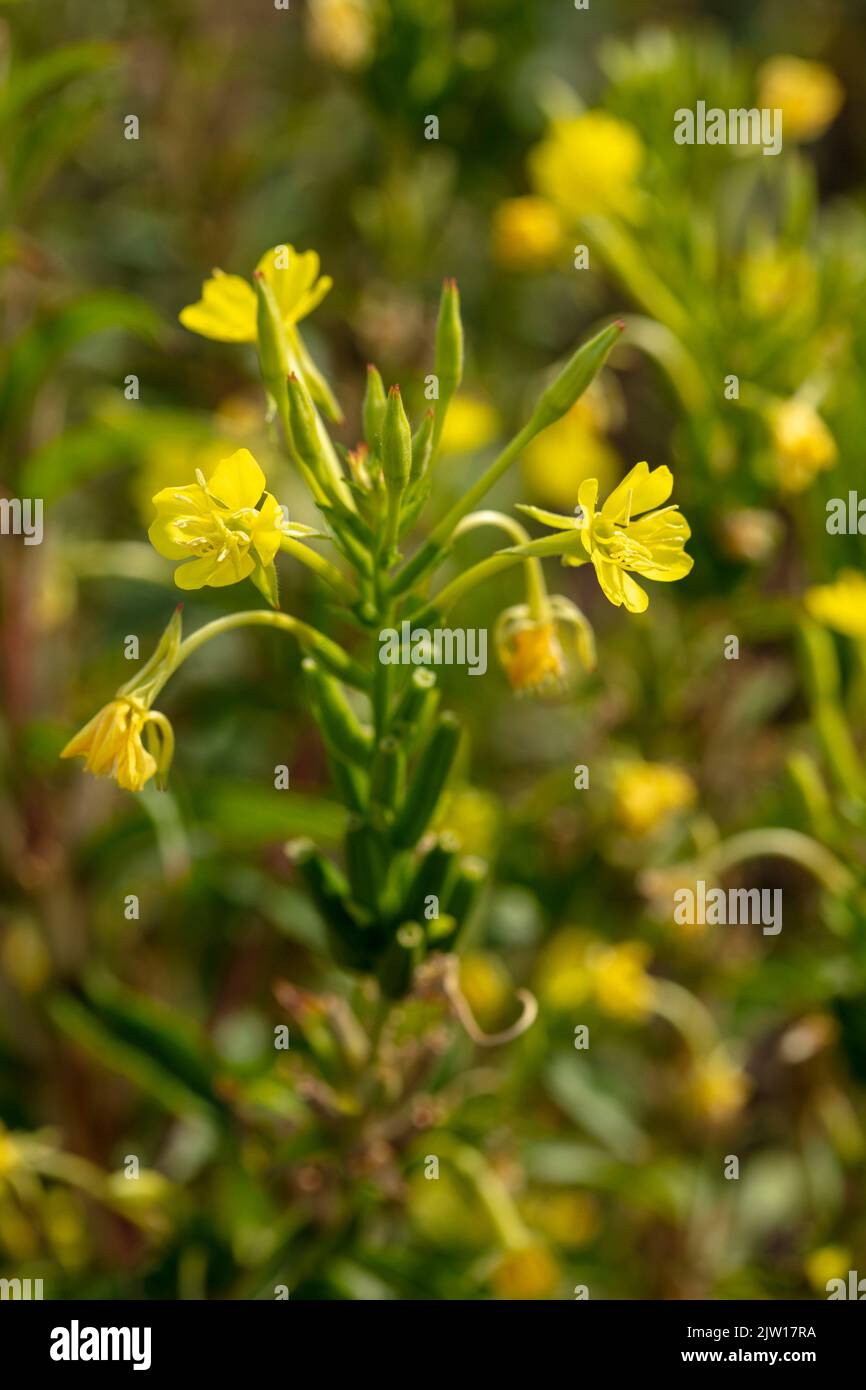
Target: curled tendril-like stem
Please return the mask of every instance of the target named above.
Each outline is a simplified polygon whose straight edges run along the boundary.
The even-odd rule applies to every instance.
[[[422,967],[420,983],[422,992],[439,993],[447,1000],[453,1013],[471,1039],[477,1046],[489,1048],[505,1044],[517,1038],[532,1026],[538,1016],[538,1003],[534,995],[527,989],[516,990],[516,997],[521,1005],[521,1014],[507,1029],[491,1034],[486,1033],[480,1028],[462,991],[459,976],[459,960],[455,954],[447,954],[429,961]]]

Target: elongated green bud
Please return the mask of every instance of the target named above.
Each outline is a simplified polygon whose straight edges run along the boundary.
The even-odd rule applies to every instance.
[[[296,373],[291,372],[287,379],[288,413],[292,445],[296,453],[318,477],[323,463],[314,407],[308,391]]]
[[[301,663],[303,675],[311,692],[324,737],[332,750],[364,766],[369,762],[372,750],[372,739],[370,734],[362,725],[352,709],[338,681],[324,672],[313,658],[307,657]]]
[[[346,866],[353,898],[360,905],[373,911],[377,909],[385,886],[388,864],[387,850],[384,841],[369,822],[362,817],[356,816],[351,819],[345,835]]]
[[[461,727],[457,717],[452,711],[444,711],[439,717],[429,741],[420,758],[394,829],[393,839],[397,848],[408,848],[414,845],[426,828],[434,812],[451,770],[460,743]]]
[[[277,403],[285,390],[285,379],[288,369],[288,353],[282,321],[274,294],[263,273],[257,270],[254,274],[254,284],[257,301],[257,345],[262,379],[268,391]]]
[[[367,382],[362,413],[365,438],[371,453],[380,450],[382,430],[386,408],[386,395],[380,373],[372,363],[367,365]]]
[[[624,328],[622,321],[617,321],[578,348],[554,381],[542,394],[529,421],[528,429],[536,433],[546,428],[564,415],[575,403],[595,378]]]
[[[435,351],[435,372],[439,382],[440,401],[444,396],[451,396],[462,381],[464,360],[464,342],[460,308],[460,298],[456,280],[446,279],[443,285],[436,328]]]
[[[412,457],[411,429],[402,402],[399,385],[393,385],[388,394],[382,427],[381,448],[383,471],[388,491],[402,492],[410,477]]]
[[[387,949],[379,970],[380,987],[385,995],[392,999],[402,998],[411,986],[414,969],[422,960],[425,946],[425,932],[417,922],[406,922],[398,928],[393,941]]]
[[[422,921],[431,920],[427,911],[431,898],[435,898],[437,916],[444,908],[450,888],[460,843],[456,836],[447,832],[439,836],[418,865],[407,895],[401,915]]]
[[[432,454],[434,430],[434,414],[432,410],[428,410],[418,430],[412,438],[412,458],[410,474],[410,481],[414,482],[423,477],[427,470]]]

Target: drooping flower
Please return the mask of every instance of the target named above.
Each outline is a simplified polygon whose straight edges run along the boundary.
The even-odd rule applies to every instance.
[[[168,559],[184,561],[175,572],[175,583],[184,590],[227,586],[248,577],[261,578],[261,571],[270,571],[283,534],[312,535],[311,528],[296,526],[288,528],[282,510],[272,493],[265,491],[266,477],[249,450],[242,449],[218,464],[207,480],[201,470],[196,470],[196,482],[185,486],[163,488],[153,499],[157,514],[147,534],[157,552]]]
[[[831,584],[815,586],[806,591],[805,605],[809,614],[819,622],[846,636],[862,639],[866,637],[866,577],[854,570],[843,570]]]
[[[644,157],[643,145],[633,126],[602,111],[590,111],[574,117],[555,121],[543,139],[529,153],[529,173],[534,189],[557,207],[565,218],[572,220],[595,214],[631,214],[637,205],[638,195],[635,185]]]
[[[676,766],[637,759],[621,763],[616,770],[614,780],[614,805],[617,819],[631,835],[644,836],[652,832],[673,814],[692,805],[696,797],[696,788],[689,775]]]
[[[540,693],[566,685],[570,667],[566,655],[566,647],[571,647],[585,669],[590,672],[595,666],[595,648],[593,632],[585,616],[577,606],[564,596],[556,595],[549,597],[545,595],[541,614],[534,614],[532,604],[520,604],[505,610],[500,616],[495,627],[494,638],[498,656],[512,688],[521,693]],[[560,639],[563,631],[570,638],[565,647]]]
[[[255,342],[257,337],[257,299],[252,285],[242,277],[214,269],[211,278],[204,282],[201,300],[182,309],[179,318],[184,327],[210,339],[226,342]],[[258,263],[257,272],[263,275],[274,295],[284,328],[291,328],[318,306],[333,285],[332,277],[319,275],[320,261],[316,251],[298,252],[290,244],[281,244],[265,252]]]
[[[95,775],[113,777],[121,788],[139,792],[157,772],[161,781],[165,778],[172,758],[174,741],[171,725],[164,715],[149,708],[143,701],[128,695],[113,700],[99,711],[69,742],[61,752],[63,758],[79,756],[84,757],[86,770]]]
[[[769,418],[779,486],[786,492],[797,493],[808,487],[818,473],[834,466],[838,456],[837,446],[834,438],[824,421],[810,403],[793,397],[772,406]]]
[[[671,582],[687,576],[693,566],[693,559],[683,550],[691,530],[676,505],[662,507],[673,489],[673,475],[665,465],[650,471],[646,462],[640,462],[631,470],[597,511],[598,480],[589,478],[580,485],[575,516],[560,515],[522,504],[520,509],[538,521],[567,534],[513,549],[518,553],[560,555],[564,564],[575,566],[591,561],[604,594],[616,606],[624,605],[631,612],[645,612],[649,602],[647,594],[631,577],[632,572],[655,581]]]
[[[835,118],[844,100],[844,89],[833,71],[824,64],[789,55],[777,55],[768,60],[760,70],[758,103],[762,108],[781,109],[783,113],[783,135],[789,139],[808,141],[819,137]]]

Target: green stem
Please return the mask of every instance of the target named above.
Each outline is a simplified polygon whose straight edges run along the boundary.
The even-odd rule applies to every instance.
[[[336,566],[302,542],[287,536],[282,536],[280,543],[282,549],[314,572],[334,589],[337,594],[346,602],[351,605],[357,601],[357,594],[351,583]]]
[[[483,526],[494,526],[505,532],[517,545],[530,544],[530,536],[520,522],[506,514],[495,510],[483,510],[463,518],[454,530],[452,539],[456,540],[461,534]],[[527,597],[531,617],[536,621],[544,621],[548,606],[548,595],[541,561],[533,556],[524,560]]]
[[[319,656],[324,666],[349,684],[363,690],[369,689],[370,678],[367,672],[349,657],[341,647],[316,629],[285,613],[263,609],[243,611],[216,619],[200,628],[181,643],[171,673],[191,655],[209,640],[226,632],[245,626],[262,626],[273,627],[290,633],[311,652]]]

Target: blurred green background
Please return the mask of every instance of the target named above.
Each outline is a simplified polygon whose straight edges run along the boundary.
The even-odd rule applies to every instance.
[[[859,486],[866,429],[866,14],[856,0],[746,0],[521,4],[514,0],[295,0],[286,12],[267,4],[23,0],[0,5],[0,481],[7,496],[45,499],[44,544],[0,537],[2,705],[0,835],[0,1275],[44,1277],[47,1297],[272,1297],[280,1284],[300,1298],[570,1298],[581,1284],[596,1298],[826,1297],[826,1280],[866,1266],[866,899],[864,895],[866,654],[863,536],[828,534],[825,503]],[[169,792],[129,796],[57,760],[62,744],[129,676],[124,639],[150,652],[176,601],[170,568],[145,542],[152,495],[206,458],[249,446],[294,517],[316,519],[266,427],[254,349],[196,339],[176,323],[213,267],[248,276],[264,249],[284,241],[318,251],[335,288],[304,328],[346,411],[340,441],[357,441],[365,362],[374,359],[420,420],[440,281],[453,274],[461,287],[469,356],[432,499],[438,516],[521,422],[551,363],[611,315],[626,318],[624,342],[584,403],[530,449],[495,495],[572,513],[581,478],[599,476],[602,495],[639,459],[672,467],[696,565],[687,582],[654,590],[646,616],[611,609],[586,570],[548,569],[550,587],[579,601],[598,632],[599,670],[556,701],[517,700],[494,663],[484,681],[445,669],[446,696],[467,720],[471,747],[438,819],[495,870],[463,962],[463,990],[484,1027],[505,1026],[520,985],[539,995],[540,1021],[519,1042],[487,1053],[413,1004],[397,1041],[421,1077],[365,1128],[353,1128],[309,1079],[312,1065],[341,1095],[332,1042],[293,996],[292,1050],[274,1053],[273,1027],[288,1019],[273,982],[365,1003],[364,989],[327,964],[320,925],[281,849],[294,834],[333,844],[341,826],[300,684],[298,651],[275,634],[235,633],[190,661],[162,699],[179,741]],[[672,112],[701,100],[722,107],[783,105],[786,143],[778,159],[740,148],[675,146]],[[784,929],[776,938],[749,926],[682,928],[672,921],[672,888],[698,880],[784,890]],[[517,573],[474,593],[454,621],[489,627],[522,593]],[[283,606],[331,630],[335,619],[304,571],[284,568]],[[189,628],[239,605],[233,591],[198,590],[186,603]],[[489,552],[489,537],[463,539],[450,573]],[[274,765],[290,766],[292,791],[273,789]],[[441,1157],[439,1180],[425,1179],[425,1155]],[[575,1051],[575,1027],[587,1024],[591,1046]],[[781,54],[820,66],[773,66]]]

